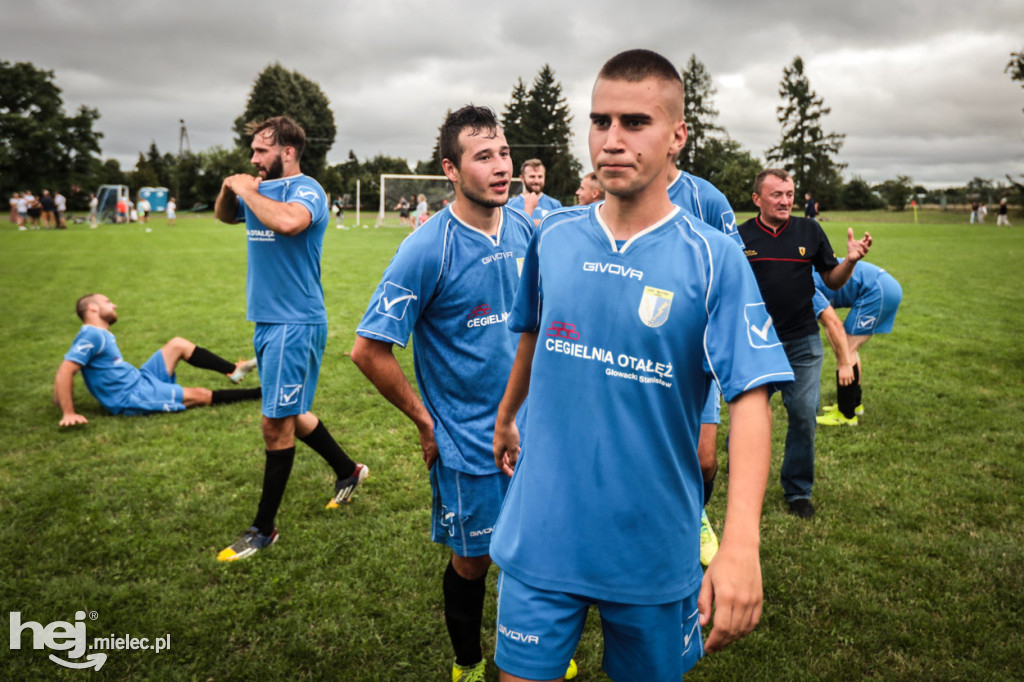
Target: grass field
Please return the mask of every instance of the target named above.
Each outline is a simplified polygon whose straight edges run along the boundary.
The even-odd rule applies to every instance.
[[[323,508],[333,490],[331,473],[315,454],[301,446],[278,521],[281,541],[252,560],[222,566],[214,557],[249,524],[259,495],[263,457],[258,408],[250,403],[141,418],[107,417],[77,379],[76,402],[90,424],[62,432],[50,401],[53,375],[79,326],[72,307],[79,294],[100,290],[119,304],[118,342],[127,360],[139,364],[172,335],[183,335],[232,359],[251,354],[251,326],[244,319],[245,240],[243,229],[218,225],[209,217],[187,216],[173,228],[157,217],[147,233],[140,225],[24,232],[0,222],[0,290],[3,300],[0,424],[0,618],[8,635],[8,611],[44,625],[86,612],[87,636],[171,637],[168,651],[112,651],[99,673],[68,670],[48,660],[49,650],[32,650],[30,630],[22,634],[20,651],[0,645],[0,679],[248,679],[424,681],[446,679],[452,659],[441,613],[441,575],[447,556],[427,539],[429,488],[413,427],[381,397],[345,356],[371,292],[404,233],[396,229],[327,231],[322,274],[331,322],[315,410],[354,459],[368,463],[373,473],[352,504],[331,513]],[[808,522],[787,515],[778,480],[785,415],[775,397],[774,458],[762,522],[765,615],[754,635],[699,664],[687,680],[1003,680],[1024,678],[1024,279],[1024,229],[965,226],[965,215],[924,214],[916,226],[907,214],[827,215],[826,230],[837,247],[848,223],[876,238],[869,260],[890,270],[904,287],[904,300],[893,335],[876,338],[863,348],[865,413],[858,428],[818,431],[816,518]],[[578,653],[582,680],[604,680],[596,619],[591,619]],[[226,380],[183,364],[178,375],[184,385],[226,386]],[[709,511],[720,530],[728,478],[721,475]],[[834,360],[826,352],[822,401],[834,402]],[[488,598],[486,647],[493,644],[493,597]],[[411,351],[397,353],[411,377]]]

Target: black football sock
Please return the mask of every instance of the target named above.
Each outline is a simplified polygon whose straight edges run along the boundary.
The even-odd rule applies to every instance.
[[[706,507],[712,495],[717,474],[718,469],[716,464],[715,470],[712,474],[710,479],[705,479],[703,482],[704,497],[703,504]]]
[[[257,527],[261,534],[268,535],[272,533],[275,526],[274,521],[284,493],[293,464],[295,451],[295,446],[278,450],[266,450],[266,460],[262,495],[260,500],[256,517],[252,525]]]
[[[838,381],[838,370],[837,373],[837,403],[839,411],[848,419],[855,417],[855,409],[859,404],[860,395],[859,372],[856,366],[853,366],[854,382],[847,386],[840,385]]]
[[[256,388],[240,389],[221,389],[212,391],[212,405],[227,404],[240,401],[261,399],[262,395],[261,386]]]
[[[451,642],[456,655],[456,664],[463,666],[470,666],[482,661],[481,644],[481,630],[486,583],[486,576],[476,580],[468,580],[459,576],[450,561],[446,568],[443,580],[444,608],[445,619]]]
[[[304,443],[319,454],[332,468],[339,479],[345,479],[352,475],[356,468],[356,463],[348,457],[344,451],[331,435],[321,421],[318,420],[318,424],[307,436],[298,438]]]
[[[184,359],[187,363],[197,368],[215,371],[221,374],[229,374],[235,371],[236,366],[235,363],[229,361],[204,348],[197,345],[189,358]]]

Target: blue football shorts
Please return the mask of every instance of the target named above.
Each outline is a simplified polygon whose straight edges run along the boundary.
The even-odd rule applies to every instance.
[[[274,324],[256,323],[253,340],[262,388],[262,414],[270,418],[281,418],[303,414],[311,409],[315,394],[327,335],[327,324]]]
[[[184,389],[176,383],[176,374],[168,374],[162,351],[158,350],[140,368],[140,379],[130,393],[126,403],[117,414],[128,416],[136,416],[162,412],[175,412],[187,409],[183,403]]]
[[[602,666],[609,677],[616,680],[644,679],[659,680],[679,680],[703,655],[703,639],[697,616],[697,600],[699,589],[683,600],[660,605],[638,605],[609,602],[566,593],[545,591],[528,586],[502,571],[498,584],[498,609],[495,662],[502,671],[527,679],[548,680],[562,676],[577,648],[590,605],[597,606],[601,617],[604,646]]]
[[[721,424],[721,400],[722,394],[717,381],[712,380],[709,389],[707,398],[702,412],[701,419],[702,424]]]
[[[903,295],[901,286],[888,272],[881,272],[872,290],[868,295],[858,298],[854,303],[844,322],[844,328],[847,334],[864,336],[876,334],[886,334],[892,331],[896,314]]]
[[[511,479],[502,472],[480,476],[454,470],[444,466],[440,456],[431,468],[430,477],[432,492],[431,539],[437,543],[447,545],[459,556],[470,557],[488,555],[491,535]]]

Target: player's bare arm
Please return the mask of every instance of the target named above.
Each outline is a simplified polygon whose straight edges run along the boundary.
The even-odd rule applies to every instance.
[[[429,469],[440,455],[434,435],[434,423],[422,401],[410,384],[393,353],[393,344],[357,336],[350,356],[352,360],[383,396],[409,418],[416,426],[418,430],[423,459]]]
[[[273,200],[259,193],[260,178],[242,174],[225,179],[225,184],[232,180],[230,188],[248,207],[262,224],[269,229],[285,236],[294,236],[306,230],[312,224],[312,215],[306,207],[298,203],[289,203]]]
[[[763,597],[762,579],[759,554],[760,537],[759,528],[763,500],[769,472],[771,415],[766,388],[762,386],[742,394],[729,404],[731,430],[729,447],[730,477],[725,524],[719,550],[705,573],[698,600],[699,620],[703,626],[713,621],[713,626],[705,645],[706,652],[712,653],[720,650],[751,632],[760,620]]]
[[[54,402],[62,411],[62,417],[59,423],[60,427],[66,427],[88,423],[87,418],[75,412],[73,400],[73,385],[74,375],[81,370],[81,365],[65,359],[57,370],[54,383]]]
[[[237,201],[237,194],[233,191],[231,181],[235,176],[230,176],[222,182],[222,186],[215,202],[215,217],[222,222],[229,224],[235,224],[238,206]]]
[[[825,328],[827,338],[836,358],[839,384],[846,387],[854,382],[853,364],[855,364],[853,354],[850,350],[846,334],[842,322],[832,306],[828,306],[818,318]]]
[[[852,274],[857,261],[866,256],[872,244],[872,236],[866,231],[863,238],[858,241],[855,237],[853,228],[848,228],[847,255],[845,260],[836,267],[831,270],[821,274],[823,280],[828,287],[834,290],[840,289],[849,279]]]
[[[530,377],[533,359],[538,336],[538,332],[526,332],[521,334],[516,356],[510,374],[506,389],[498,408],[493,439],[493,450],[496,467],[511,477],[521,448],[519,434],[515,421],[516,415],[524,402],[529,391]]]

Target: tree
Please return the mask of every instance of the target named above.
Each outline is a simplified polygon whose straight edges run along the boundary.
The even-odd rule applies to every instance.
[[[778,93],[785,103],[777,108],[777,117],[782,127],[782,140],[767,151],[766,156],[770,162],[781,162],[794,178],[798,198],[809,192],[825,204],[836,202],[841,185],[840,171],[846,166],[833,160],[843,145],[845,134],[825,133],[822,129],[822,118],[830,112],[830,108],[824,106],[824,100],[812,90],[801,58],[797,56],[790,67],[784,68]]]
[[[505,109],[501,123],[511,149],[517,172],[521,163],[530,158],[540,158],[546,167],[546,193],[565,200],[572,196],[578,186],[583,167],[571,152],[572,133],[571,124],[573,118],[562,92],[562,86],[555,80],[554,71],[546,63],[539,71],[528,93],[520,78],[512,92],[512,99]]]
[[[903,211],[907,204],[913,193],[913,184],[912,179],[908,176],[900,175],[894,180],[887,180],[875,187],[887,205],[892,208],[898,211]]]
[[[432,152],[430,160],[425,162],[423,161],[418,162],[415,169],[415,174],[426,175],[442,175],[444,174],[440,149],[440,129],[443,125],[443,121],[441,126],[439,126],[438,133]],[[452,112],[450,108],[445,112],[444,121],[446,121]],[[518,84],[522,85],[521,80]]]
[[[706,179],[710,176],[715,168],[720,169],[721,165],[713,155],[715,133],[725,133],[724,129],[715,122],[719,112],[713,107],[712,97],[718,90],[713,86],[710,74],[695,54],[691,54],[686,66],[682,73],[685,103],[684,116],[688,132],[687,140],[676,164],[682,170]]]
[[[849,210],[865,210],[878,209],[884,207],[884,203],[865,180],[859,177],[854,177],[850,182],[844,185],[840,199],[840,207]]]
[[[1009,74],[1011,79],[1020,82],[1022,87],[1024,87],[1024,47],[1018,52],[1010,53],[1010,59],[1003,71]]]
[[[726,197],[734,210],[756,210],[751,198],[753,181],[758,172],[763,168],[762,163],[754,157],[736,141],[729,138],[709,138],[706,148],[707,157],[712,162],[703,177],[717,187]]]
[[[248,150],[252,138],[244,132],[247,123],[287,114],[304,128],[306,136],[306,147],[301,162],[303,173],[318,178],[326,166],[326,156],[333,144],[337,132],[329,102],[319,85],[296,71],[289,71],[277,62],[265,68],[255,80],[245,111],[234,123],[237,145]]]
[[[67,191],[70,186],[88,183],[100,164],[99,158],[101,133],[92,129],[99,116],[98,110],[83,106],[71,117],[65,114],[59,88],[54,84],[54,71],[39,69],[27,62],[11,63],[0,60],[0,193],[29,189],[37,191],[45,187]]]

